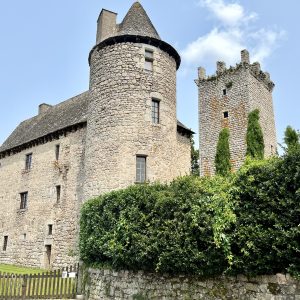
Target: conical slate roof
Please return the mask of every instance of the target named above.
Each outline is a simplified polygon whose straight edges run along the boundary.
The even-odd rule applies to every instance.
[[[118,35],[135,35],[151,37],[153,38],[160,39],[160,37],[143,7],[142,6],[139,2],[135,2],[129,10],[122,22],[119,26]]]

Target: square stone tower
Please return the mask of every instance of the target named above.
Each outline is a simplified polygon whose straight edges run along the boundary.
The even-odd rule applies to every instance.
[[[275,154],[277,146],[272,96],[272,92],[275,84],[270,80],[270,74],[262,71],[258,62],[250,64],[249,53],[247,50],[241,50],[241,62],[234,67],[226,68],[225,62],[217,62],[217,70],[215,75],[208,77],[206,75],[205,69],[201,67],[198,70],[198,79],[195,81],[199,90],[199,125],[200,175],[202,176],[215,174],[215,167],[214,163],[219,133],[225,127],[229,128],[230,134],[230,149],[232,164],[234,170],[238,169],[242,164],[244,160],[246,151],[246,135],[248,118],[248,114],[255,109],[259,109],[260,113],[260,124],[263,131],[265,147],[265,157]]]

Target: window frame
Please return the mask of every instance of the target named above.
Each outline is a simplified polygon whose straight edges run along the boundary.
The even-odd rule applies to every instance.
[[[31,171],[32,165],[32,158],[33,154],[32,153],[28,153],[27,155],[26,153],[25,160],[25,170],[29,171],[30,169]]]
[[[6,235],[4,236],[3,245],[3,249],[2,247],[3,251],[7,251],[8,241],[8,235]]]
[[[151,101],[151,114],[152,124],[160,124],[160,99],[154,98],[152,98]],[[157,105],[157,106],[154,105],[158,104]]]
[[[154,51],[151,49],[147,49],[146,47],[144,55],[145,60],[144,67],[145,70],[148,71],[152,72],[153,70],[154,55]],[[149,66],[151,67],[146,67]]]
[[[20,206],[20,210],[24,210],[27,209],[28,205],[28,192],[24,192],[20,193],[20,199],[21,197]]]
[[[136,175],[135,182],[141,184],[145,183],[147,180],[147,156],[145,155],[136,155]],[[138,161],[143,158],[144,168],[141,167],[141,163]]]

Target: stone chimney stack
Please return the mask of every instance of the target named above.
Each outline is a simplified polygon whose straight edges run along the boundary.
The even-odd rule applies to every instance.
[[[39,115],[45,112],[50,108],[53,106],[45,103],[43,103],[39,105]]]
[[[249,52],[245,49],[241,51],[241,62],[244,63],[250,64],[250,57]]]
[[[203,80],[206,79],[206,71],[203,67],[199,67],[198,70],[198,78],[199,80]]]
[[[117,14],[113,12],[103,9],[102,10],[98,19],[98,24],[97,31],[96,44],[100,43],[102,41],[110,37],[115,35],[116,29],[116,22]]]
[[[225,62],[222,61],[218,61],[217,64],[217,75],[222,73],[226,70],[226,66]]]

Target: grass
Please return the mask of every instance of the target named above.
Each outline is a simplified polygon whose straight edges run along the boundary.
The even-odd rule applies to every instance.
[[[23,267],[19,266],[9,265],[4,264],[0,264],[0,271],[1,273],[18,274],[35,274],[45,272],[47,272],[47,270],[32,268]]]

